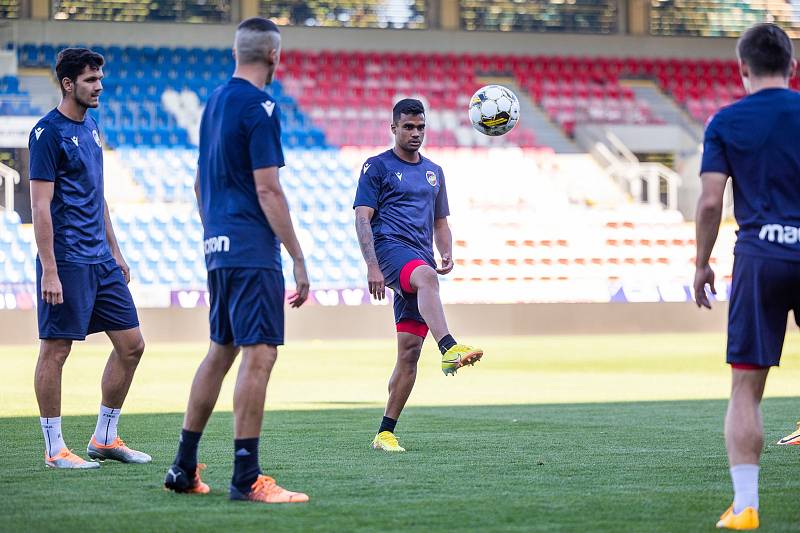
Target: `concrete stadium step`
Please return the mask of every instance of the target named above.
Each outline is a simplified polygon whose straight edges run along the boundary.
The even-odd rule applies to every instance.
[[[523,89],[513,82],[506,85],[517,95],[520,105],[521,119],[521,123],[535,132],[537,141],[537,144],[552,147],[556,153],[581,153],[583,152],[563,131],[560,127],[552,123],[544,111],[534,104],[527,92],[523,91]]]
[[[622,80],[620,84],[632,89],[637,99],[645,102],[649,105],[655,116],[664,120],[668,123],[680,126],[685,132],[700,143],[703,131],[701,126],[694,120],[672,99],[660,90],[654,82],[641,80]]]

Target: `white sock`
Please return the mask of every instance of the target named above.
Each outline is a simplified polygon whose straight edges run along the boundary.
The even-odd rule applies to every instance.
[[[95,440],[102,445],[109,445],[117,438],[117,427],[120,413],[120,409],[114,409],[101,405],[94,436]]]
[[[759,465],[753,464],[741,464],[731,467],[730,469],[734,490],[734,514],[740,513],[747,507],[754,507],[757,511],[759,506],[758,493],[758,487]]]
[[[39,418],[45,441],[47,457],[53,457],[66,447],[61,431],[61,417]]]

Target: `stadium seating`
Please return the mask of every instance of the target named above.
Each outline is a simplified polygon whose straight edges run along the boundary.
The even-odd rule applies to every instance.
[[[110,146],[190,147],[192,144],[186,130],[178,125],[175,116],[169,113],[162,102],[165,92],[187,90],[197,94],[201,103],[205,102],[212,91],[230,77],[233,67],[230,51],[198,48],[108,47],[96,46],[95,50],[104,55],[106,59],[104,86],[106,100],[97,113],[102,130]],[[298,108],[294,100],[282,92],[280,83],[275,82],[270,89],[281,107],[284,144],[290,147],[325,146],[324,136]],[[41,45],[23,45],[18,48],[19,65],[27,67],[51,67],[61,46]]]
[[[25,91],[20,89],[18,77],[12,76],[4,76],[0,78],[0,116],[5,115],[11,115],[30,116],[40,114],[41,110],[31,104],[29,96]]]
[[[570,134],[576,123],[656,123],[660,122],[620,79],[651,79],[701,120],[716,106],[741,95],[735,63],[699,61],[444,54],[295,52],[285,51],[280,77],[270,89],[282,107],[287,166],[280,175],[305,249],[312,284],[319,289],[345,289],[363,286],[365,269],[352,227],[352,200],[360,167],[366,157],[388,145],[391,104],[400,96],[423,96],[431,109],[426,153],[446,169],[449,188],[457,270],[443,282],[448,301],[460,301],[476,287],[484,287],[489,299],[501,281],[513,289],[504,297],[511,301],[539,283],[567,283],[569,299],[613,299],[615,287],[647,281],[674,287],[679,294],[691,275],[694,247],[692,231],[677,212],[634,205],[587,155],[566,156],[538,146],[535,134],[522,125],[506,136],[491,140],[472,131],[463,109],[484,75],[512,75],[531,98]],[[228,78],[232,66],[229,53],[222,50],[108,47],[100,50],[107,57],[106,99],[98,111],[108,146],[115,147],[117,169],[106,173],[110,183],[119,171],[131,188],[128,202],[114,202],[115,227],[138,284],[175,290],[204,288],[205,280],[200,227],[192,192],[197,154],[191,140],[200,108],[216,85]],[[31,283],[33,270],[31,236],[16,221],[4,218],[0,234],[0,282]],[[18,48],[20,63],[27,66],[49,65],[58,47],[25,45]],[[724,230],[719,246],[730,246],[733,232]],[[718,265],[720,279],[730,276],[731,264]],[[17,87],[5,78],[0,87],[9,93]],[[287,284],[292,285],[291,262],[285,261]],[[433,73],[410,80],[412,71]]]

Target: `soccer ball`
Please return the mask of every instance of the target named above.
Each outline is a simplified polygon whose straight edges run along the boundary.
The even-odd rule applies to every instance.
[[[474,129],[481,133],[491,136],[500,136],[512,130],[518,122],[520,113],[519,102],[515,94],[507,88],[499,85],[488,85],[478,90],[471,99],[469,109],[469,117]]]

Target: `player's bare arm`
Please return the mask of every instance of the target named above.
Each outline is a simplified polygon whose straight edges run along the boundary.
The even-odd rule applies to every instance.
[[[379,301],[385,298],[385,280],[380,268],[374,248],[374,238],[371,226],[371,220],[374,215],[374,209],[366,206],[359,206],[355,208],[355,223],[357,235],[361,251],[368,268],[368,285],[370,294]]]
[[[696,213],[696,241],[697,245],[696,260],[696,270],[694,282],[695,300],[698,307],[712,308],[705,290],[706,283],[708,284],[712,293],[716,294],[714,283],[714,273],[709,263],[712,251],[718,235],[723,207],[723,200],[726,183],[728,178],[725,174],[714,172],[709,172],[701,174],[702,190],[698,203]]]
[[[126,283],[130,283],[130,269],[124,258],[118,243],[113,227],[107,202],[104,199],[104,217],[106,237],[108,243],[113,257],[123,273]]]
[[[308,297],[310,286],[302,250],[294,230],[287,200],[279,181],[277,166],[254,170],[255,186],[260,206],[270,226],[293,260],[296,291],[289,299],[291,307],[298,308],[305,302]]]
[[[51,204],[54,192],[54,182],[39,180],[30,180],[31,192],[32,216],[39,258],[42,265],[43,274],[41,282],[42,298],[48,304],[55,305],[63,303],[63,292],[57,269],[54,250],[53,226],[51,212]]]
[[[434,220],[434,241],[441,257],[441,267],[436,269],[436,272],[441,275],[445,275],[450,273],[454,266],[452,255],[452,234],[446,217],[442,217]]]
[[[195,194],[196,200],[198,207],[201,205],[200,189],[199,176],[199,169],[196,173],[193,189]],[[201,224],[203,224],[202,215],[202,209],[197,209],[201,219]]]

